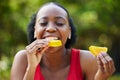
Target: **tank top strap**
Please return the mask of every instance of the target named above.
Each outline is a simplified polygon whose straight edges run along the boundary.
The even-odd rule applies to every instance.
[[[44,76],[43,78],[40,67],[40,64],[38,64],[38,65],[35,72],[34,79],[35,80],[44,80]]]
[[[71,57],[70,66],[70,70],[68,75],[68,79],[66,80],[83,80],[82,69],[81,70],[80,59],[80,50],[78,49],[74,49],[74,47],[71,51]]]

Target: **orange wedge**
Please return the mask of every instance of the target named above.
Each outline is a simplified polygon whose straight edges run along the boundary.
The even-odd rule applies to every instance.
[[[62,44],[61,40],[50,40],[49,46],[53,47],[57,47],[62,46]]]
[[[96,56],[100,53],[103,52],[107,52],[108,48],[106,47],[93,46],[91,46],[90,45],[89,50],[92,54]]]

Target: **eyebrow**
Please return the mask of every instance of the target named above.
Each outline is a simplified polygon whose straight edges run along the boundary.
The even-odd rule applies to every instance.
[[[60,16],[56,16],[55,19],[62,19],[67,20],[65,18]],[[38,21],[42,19],[48,19],[48,17],[44,16],[45,17],[40,17]]]
[[[65,21],[65,18],[60,16],[56,16],[58,17],[55,17],[55,19],[64,19]]]

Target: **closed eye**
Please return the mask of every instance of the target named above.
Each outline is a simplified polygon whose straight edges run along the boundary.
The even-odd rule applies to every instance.
[[[42,23],[40,23],[40,26],[44,26],[43,27],[47,26],[48,23],[46,22]]]
[[[63,26],[65,24],[63,23],[56,23],[57,26]]]

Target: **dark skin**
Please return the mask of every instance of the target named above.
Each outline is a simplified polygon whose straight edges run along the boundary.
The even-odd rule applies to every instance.
[[[11,73],[11,80],[33,80],[34,78],[34,76],[35,70],[38,64],[40,64],[42,73],[45,79],[46,80],[66,80],[69,72],[70,62],[71,49],[66,49],[64,45],[71,34],[71,29],[69,25],[67,13],[61,8],[58,6],[54,4],[51,4],[44,6],[38,11],[36,19],[34,37],[37,39],[25,48],[27,49],[18,52],[15,57],[12,68]],[[110,56],[105,53],[102,53],[100,54],[96,57],[92,55],[89,51],[84,50],[80,50],[80,62],[82,69],[84,77],[87,80],[106,80],[112,75],[115,70],[114,64],[113,61]],[[51,37],[53,37],[58,39],[62,41],[62,46],[58,47],[51,47],[48,45],[50,40],[48,39]],[[41,48],[41,50],[38,50],[38,48]],[[89,69],[88,67],[89,65]]]

